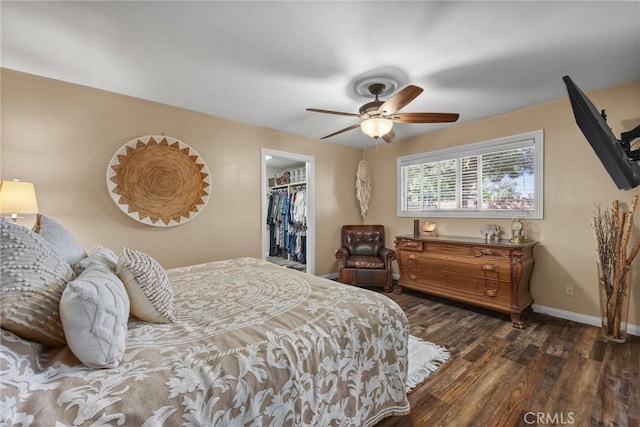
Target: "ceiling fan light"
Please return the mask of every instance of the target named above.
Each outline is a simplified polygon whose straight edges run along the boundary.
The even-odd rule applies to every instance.
[[[390,132],[393,126],[393,121],[389,119],[383,118],[369,118],[371,119],[364,120],[361,124],[361,128],[364,133],[372,138],[376,139],[385,135]]]

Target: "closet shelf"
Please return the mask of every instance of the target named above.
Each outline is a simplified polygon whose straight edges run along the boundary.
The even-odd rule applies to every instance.
[[[300,186],[306,186],[306,182],[297,182],[295,183],[284,184],[280,185],[270,186],[269,189],[273,190],[287,188],[292,188]]]

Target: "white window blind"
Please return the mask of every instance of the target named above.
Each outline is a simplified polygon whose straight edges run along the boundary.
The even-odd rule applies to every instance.
[[[447,216],[497,218],[518,216],[532,218],[542,218],[543,209],[542,190],[543,176],[543,131],[538,131],[437,151],[402,157],[397,159],[398,179],[398,216]]]

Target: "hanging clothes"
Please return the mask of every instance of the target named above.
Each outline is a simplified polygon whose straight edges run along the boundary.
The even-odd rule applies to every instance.
[[[269,256],[282,256],[282,248],[285,247],[285,234],[287,230],[287,222],[285,219],[285,213],[288,208],[288,194],[286,189],[280,189],[271,191],[269,198],[267,217],[267,224],[269,227]]]
[[[267,224],[269,228],[269,256],[278,256],[306,264],[306,238],[307,206],[306,185],[278,189],[273,189],[269,196],[267,218]]]

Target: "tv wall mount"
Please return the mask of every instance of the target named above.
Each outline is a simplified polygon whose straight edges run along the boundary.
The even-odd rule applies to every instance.
[[[630,159],[636,161],[640,161],[640,148],[636,149],[631,149],[632,145],[631,142],[636,139],[640,137],[640,124],[633,129],[629,131],[621,133],[619,142],[625,152]],[[606,111],[602,109],[601,114],[606,123],[607,118]]]

